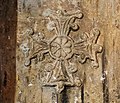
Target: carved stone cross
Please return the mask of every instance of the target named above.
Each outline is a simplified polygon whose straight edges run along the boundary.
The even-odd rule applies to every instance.
[[[79,65],[81,62],[81,64],[85,63],[87,59],[91,60],[92,66],[94,67],[98,67],[97,54],[101,52],[102,51],[102,47],[98,44],[97,43],[98,38],[100,34],[99,30],[95,28],[92,29],[90,33],[86,33],[80,34],[76,41],[70,34],[72,35],[72,32],[76,32],[80,29],[80,25],[77,23],[77,19],[81,19],[83,18],[83,14],[79,11],[73,12],[71,13],[63,11],[59,11],[56,13],[52,13],[48,15],[42,14],[46,17],[50,16],[49,17],[50,21],[47,26],[49,30],[55,30],[55,33],[53,37],[48,40],[47,40],[43,34],[39,33],[35,33],[35,31],[33,28],[29,29],[26,31],[27,37],[29,44],[31,43],[31,47],[30,48],[26,47],[28,46],[22,45],[22,48],[24,48],[25,60],[25,66],[30,66],[34,58],[38,64],[38,62],[46,61],[45,60],[48,55],[51,60],[51,62],[46,63],[43,67],[41,72],[39,73],[41,74],[40,79],[42,83],[43,87],[54,87],[56,90],[56,94],[60,94],[63,90],[64,93],[64,89],[66,86],[73,87],[81,87],[84,83],[84,73],[83,76],[80,76],[79,71],[81,69]]]

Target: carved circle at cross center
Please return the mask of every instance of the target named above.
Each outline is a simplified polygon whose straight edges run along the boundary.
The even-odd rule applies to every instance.
[[[73,53],[73,42],[72,38],[71,38],[68,36],[58,36],[56,37],[51,41],[50,46],[50,55],[55,59],[62,60],[66,60],[72,57]]]

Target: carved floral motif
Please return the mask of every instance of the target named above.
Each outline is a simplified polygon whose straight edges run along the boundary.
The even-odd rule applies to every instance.
[[[71,57],[73,54],[73,43],[72,39],[66,36],[58,36],[53,39],[53,40],[50,44],[50,53],[53,58],[60,60],[61,59],[62,60],[66,59],[71,58]]]
[[[65,85],[70,86],[80,86],[82,85],[82,81],[80,77],[75,75],[80,68],[79,67],[77,64],[78,63],[85,63],[87,59],[90,59],[93,67],[98,67],[97,54],[98,53],[102,51],[102,47],[98,44],[97,43],[98,38],[100,34],[99,30],[95,29],[92,30],[90,34],[88,33],[80,34],[80,35],[77,41],[76,41],[69,35],[71,32],[72,31],[76,31],[79,29],[79,25],[76,23],[76,19],[82,19],[83,16],[81,12],[79,11],[76,12],[71,14],[65,12],[60,12],[57,14],[50,14],[46,16],[50,16],[54,22],[52,22],[52,27],[56,32],[56,33],[52,39],[46,40],[44,36],[40,33],[36,34],[32,30],[28,31],[28,40],[32,43],[33,47],[31,49],[31,53],[27,53],[29,54],[26,58],[26,60],[25,65],[28,66],[31,64],[32,60],[32,59],[36,59],[38,61],[43,61],[46,57],[47,54],[49,54],[53,61],[52,63],[46,63],[46,64],[41,74],[41,81],[44,83],[41,83],[45,86],[55,86],[57,90],[59,93],[63,90]],[[75,58],[76,62],[71,62],[72,57],[73,58]],[[37,46],[37,47],[35,46],[36,44]]]

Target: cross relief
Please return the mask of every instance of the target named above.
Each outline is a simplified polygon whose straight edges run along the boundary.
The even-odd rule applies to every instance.
[[[33,29],[29,29],[26,34],[29,41],[30,39],[31,43],[31,48],[26,47],[28,46],[23,45],[25,58],[25,66],[30,66],[33,62],[31,61],[35,60],[38,62],[36,63],[44,61],[48,54],[52,61],[45,64],[46,65],[42,68],[41,77],[42,85],[45,86],[52,86],[56,88],[57,93],[61,93],[64,89],[65,86],[75,86],[80,87],[83,83],[83,79],[79,77],[79,73],[78,72],[80,68],[79,65],[80,64],[86,63],[87,59],[91,60],[92,66],[94,67],[98,67],[97,53],[101,53],[102,51],[102,46],[96,43],[99,37],[100,33],[99,29],[93,28],[90,33],[86,33],[80,34],[76,41],[75,39],[70,36],[70,33],[72,36],[72,32],[76,32],[80,29],[80,25],[76,21],[83,18],[83,13],[80,11],[78,11],[71,13],[60,11],[57,13],[53,13],[47,16],[54,21],[50,23],[51,29],[55,31],[55,33],[53,37],[48,40],[45,39],[45,35],[44,35],[40,33],[36,34]],[[36,48],[36,44],[38,45]],[[73,59],[75,60],[70,60]]]

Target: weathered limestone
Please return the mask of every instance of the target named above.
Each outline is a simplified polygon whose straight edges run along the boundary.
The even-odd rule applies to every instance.
[[[0,91],[0,103],[13,103],[15,100],[15,103],[120,103],[120,72],[119,68],[120,64],[120,55],[119,57],[120,51],[120,0],[20,0],[6,1],[0,0],[0,34],[2,34],[0,37]],[[17,3],[18,1],[18,9],[17,7]]]

